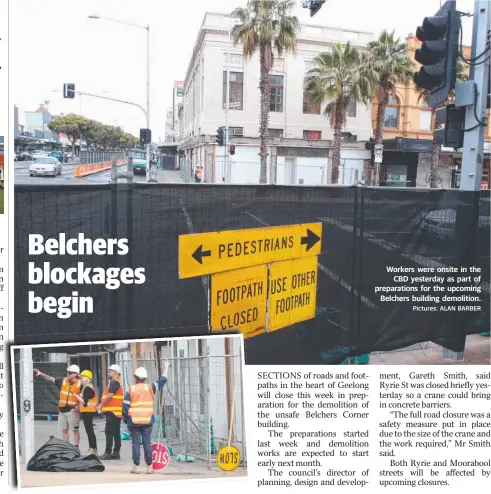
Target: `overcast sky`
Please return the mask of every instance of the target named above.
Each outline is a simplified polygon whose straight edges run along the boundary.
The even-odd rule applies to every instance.
[[[154,141],[164,137],[166,111],[172,103],[173,82],[184,78],[200,26],[206,11],[229,13],[236,7],[246,5],[246,0],[63,0],[18,0],[11,3],[11,67],[13,78],[11,101],[19,107],[20,124],[24,122],[23,111],[34,111],[44,101],[49,101],[48,108],[54,114],[74,112],[110,124],[115,124],[136,135],[145,122],[143,113],[137,108],[85,96],[63,101],[61,90],[64,82],[74,82],[78,90],[100,94],[106,90],[108,96],[137,102],[145,106],[146,96],[146,31],[103,20],[92,20],[87,17],[92,14],[150,26],[151,38],[151,125]],[[434,14],[440,6],[441,0],[328,0],[313,19],[308,10],[300,7],[301,1],[297,0],[297,7],[294,12],[302,23],[356,29],[378,33],[384,28],[393,29],[403,38],[414,32],[425,16]],[[464,44],[470,44],[472,20],[463,18]],[[457,9],[466,12],[473,11],[473,0],[457,0]]]

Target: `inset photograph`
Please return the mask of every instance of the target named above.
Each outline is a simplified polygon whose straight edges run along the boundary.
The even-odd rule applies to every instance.
[[[36,487],[121,483],[138,481],[216,478],[247,475],[243,388],[243,340],[241,335],[187,338],[50,345],[12,346],[11,355],[15,368],[13,379],[18,483],[19,487]]]

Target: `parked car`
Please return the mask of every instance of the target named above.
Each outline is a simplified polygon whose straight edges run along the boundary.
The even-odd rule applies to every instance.
[[[56,177],[57,175],[61,175],[61,164],[59,160],[53,157],[39,157],[30,165],[29,170],[29,176],[48,176],[50,175]]]
[[[23,152],[17,155],[17,161],[34,161],[34,159],[32,155],[29,153]]]
[[[59,163],[67,162],[67,160],[64,153],[56,151],[49,153],[49,156],[57,159],[61,162]]]

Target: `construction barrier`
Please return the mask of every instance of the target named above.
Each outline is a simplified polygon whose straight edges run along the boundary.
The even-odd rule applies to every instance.
[[[95,163],[84,165],[77,166],[75,170],[74,177],[83,177],[91,174],[96,173],[110,169],[111,169],[112,165],[112,161],[104,161],[106,162]],[[126,164],[126,160],[117,160],[117,165],[118,167]]]

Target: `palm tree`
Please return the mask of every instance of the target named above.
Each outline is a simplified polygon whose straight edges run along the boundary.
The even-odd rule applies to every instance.
[[[346,121],[346,111],[351,99],[366,105],[375,93],[378,81],[378,75],[373,69],[366,54],[361,52],[348,41],[344,46],[339,43],[330,43],[331,51],[317,56],[313,61],[314,67],[308,71],[304,84],[304,88],[313,104],[321,104],[327,100],[327,105],[323,113],[329,119],[334,135],[332,167],[332,183],[336,184],[338,180],[341,155],[341,134]]]
[[[430,169],[429,184],[430,188],[438,188],[438,184],[439,180],[438,175],[438,170],[440,159],[441,144],[436,141],[434,132],[436,128],[436,109],[443,105],[439,105],[439,106],[431,108],[432,115],[431,116],[431,125],[430,129],[433,133],[432,151]],[[461,82],[467,79],[467,69],[462,60],[458,59],[457,62],[457,68],[456,81]],[[416,90],[419,94],[419,101],[423,101],[428,102],[428,98],[430,91],[421,87],[416,84]],[[452,91],[450,97],[454,96],[454,91]]]
[[[391,93],[395,93],[395,87],[399,84],[406,84],[412,78],[413,72],[413,63],[410,58],[408,52],[408,45],[399,38],[395,38],[395,33],[383,30],[377,40],[368,43],[368,47],[371,57],[371,62],[374,70],[378,73],[380,80],[377,92],[377,114],[376,121],[375,144],[383,144],[384,122],[384,116],[386,107]]]
[[[260,143],[260,183],[267,183],[268,128],[269,122],[271,84],[270,77],[270,72],[273,66],[275,50],[280,57],[284,52],[295,52],[296,46],[296,35],[300,26],[298,19],[290,14],[295,4],[295,0],[249,0],[246,8],[238,8],[233,11],[232,16],[239,19],[239,23],[232,28],[232,37],[234,44],[242,43],[244,56],[250,57],[259,50],[260,68],[260,123],[259,127]]]

